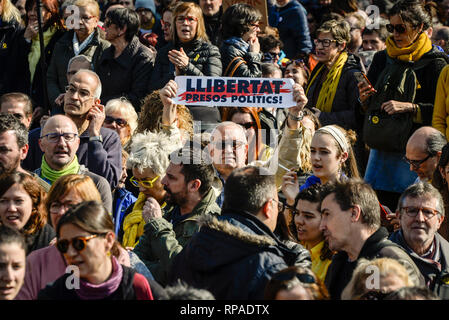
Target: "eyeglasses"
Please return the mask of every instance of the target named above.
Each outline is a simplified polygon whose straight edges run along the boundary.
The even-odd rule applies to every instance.
[[[307,273],[301,273],[301,274],[294,272],[286,272],[284,273],[277,273],[273,275],[272,279],[278,281],[288,281],[292,280],[296,278],[297,279],[302,283],[307,284],[312,284],[316,283],[315,278],[311,275]]]
[[[193,22],[198,20],[198,18],[190,16],[177,16],[176,19],[176,23],[180,24],[184,23],[184,21],[189,25],[193,23]]]
[[[314,42],[316,46],[319,44],[321,44],[324,48],[329,47],[331,43],[336,42],[336,40],[326,39],[315,39]]]
[[[91,19],[95,17],[96,16],[84,16],[80,18],[82,19],[81,20],[86,23]]]
[[[160,176],[156,176],[153,180],[137,180],[133,175],[130,179],[130,181],[133,185],[137,187],[141,186],[148,189],[153,188],[154,184],[159,177]]]
[[[281,201],[274,199],[270,199],[273,201],[277,202],[278,208],[278,212],[283,212],[285,207],[285,204]]]
[[[69,85],[65,87],[66,93],[67,93],[72,96],[74,95],[78,92],[79,99],[82,101],[85,101],[89,99],[89,98],[93,98],[93,97],[89,91],[85,89],[78,89],[71,85]]]
[[[245,145],[245,143],[240,141],[234,140],[232,140],[227,141],[218,141],[214,143],[215,149],[220,150],[225,150],[226,148],[226,146],[233,146],[231,147],[235,150],[240,148]]]
[[[413,218],[417,216],[420,211],[421,211],[426,218],[426,220],[430,219],[439,214],[439,211],[436,210],[431,208],[423,207],[402,207],[401,210],[405,211],[405,212],[408,216]]]
[[[71,208],[76,206],[76,204],[68,203],[53,202],[50,206],[49,210],[51,214],[52,213],[59,212],[61,208],[64,208],[65,210],[66,211]]]
[[[360,296],[359,300],[383,300],[388,296],[392,293],[391,292],[387,292],[387,293],[379,291],[371,290]]]
[[[249,122],[241,124],[239,124],[245,128],[245,130],[247,130],[251,128],[255,128],[257,125],[257,123],[253,121],[254,122]]]
[[[274,58],[275,57],[279,57],[280,56],[280,52],[267,52]]]
[[[99,236],[103,236],[107,234],[105,233],[103,234],[95,234],[90,236],[84,237],[77,237],[73,238],[70,240],[65,239],[59,240],[57,241],[56,246],[59,251],[64,254],[67,253],[70,243],[73,247],[78,253],[83,251],[86,247],[88,241]]]
[[[299,214],[299,210],[297,209],[293,206],[287,205],[289,204],[284,204],[284,210],[287,209],[289,209],[292,215],[294,216],[298,214]]]
[[[410,165],[416,170],[418,170],[422,164],[428,160],[433,155],[429,154],[428,155],[425,159],[419,160],[411,160],[409,159],[404,156],[403,159],[406,162]]]
[[[386,27],[387,31],[391,33],[393,33],[395,31],[401,34],[406,32],[407,31],[406,26],[405,24],[397,24],[395,25],[391,24],[387,24]]]
[[[56,143],[59,142],[61,136],[62,137],[65,142],[71,142],[79,135],[75,133],[49,133],[40,137],[43,138],[47,138],[48,141],[52,143]]]
[[[104,123],[109,124],[111,124],[115,122],[118,126],[122,128],[126,126],[127,125],[127,121],[123,119],[119,118],[115,118],[110,116],[106,116],[104,122]]]

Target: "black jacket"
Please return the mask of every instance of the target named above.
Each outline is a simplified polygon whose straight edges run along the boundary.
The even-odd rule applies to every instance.
[[[415,283],[420,283],[420,285],[424,285],[424,279],[416,265],[406,252],[400,247],[387,239],[388,235],[388,231],[385,228],[381,227],[366,240],[356,260],[352,262],[349,261],[347,253],[343,251],[338,252],[333,258],[326,275],[325,284],[332,299],[340,300],[342,292],[349,282],[360,258],[364,258],[370,260],[377,258],[387,257],[398,260],[401,264],[405,266],[408,271],[410,276]]]
[[[67,288],[66,283],[68,277],[73,275],[72,274],[66,273],[55,281],[53,283],[47,284],[47,286],[39,292],[38,296],[38,300],[80,300],[79,296],[77,295],[75,290]],[[122,280],[117,290],[110,295],[103,300],[136,300],[135,290],[133,286],[135,270],[131,268],[122,265],[123,271],[123,275]]]
[[[25,70],[20,56],[24,55],[23,50],[24,41],[23,40],[23,27],[16,21],[14,20],[10,22],[3,21],[0,27],[0,96],[9,92],[19,92],[28,93],[26,85],[24,82],[23,74]]]
[[[391,235],[389,239],[395,243],[399,245],[406,250],[421,272],[425,279],[426,285],[433,291],[437,277],[442,271],[449,272],[449,242],[437,233],[435,235],[435,241],[436,251],[435,256],[437,256],[436,261],[438,263],[434,263],[428,259],[424,259],[412,250],[409,247],[406,243],[401,230],[395,232]]]
[[[332,105],[331,112],[322,112],[315,107],[322,87],[321,77],[325,69],[325,66],[316,77],[315,81],[311,85],[307,92],[308,102],[306,106],[312,110],[318,116],[322,126],[336,124],[346,129],[351,129],[357,132],[361,130],[362,121],[360,107],[358,100],[357,82],[354,73],[363,69],[360,58],[352,54],[348,54],[348,58],[343,68],[336,91]],[[311,73],[310,80],[315,76],[322,65],[320,62]]]
[[[137,112],[140,112],[141,100],[147,95],[150,78],[153,71],[154,61],[154,53],[148,48],[140,43],[139,39],[135,36],[121,54],[118,58],[114,58],[115,47],[111,46],[105,50],[99,60],[96,71],[100,78],[102,85],[101,103],[105,104],[112,99],[124,96],[132,103]]]
[[[432,122],[433,111],[437,82],[441,71],[449,61],[449,57],[445,53],[440,51],[433,46],[430,51],[424,54],[420,59],[435,59],[427,67],[416,71],[416,76],[421,87],[421,89],[416,90],[416,94],[414,103],[419,105],[421,111],[422,121],[420,125],[415,124],[415,130],[421,125],[430,126]],[[367,76],[373,86],[375,86],[378,78],[381,73],[385,68],[387,63],[387,56],[386,49],[375,54],[368,73]]]
[[[56,237],[56,234],[54,230],[49,224],[45,224],[42,229],[39,230],[33,234],[26,236],[25,238],[27,249],[26,251],[27,255],[34,251],[48,246],[52,240]]]
[[[200,76],[221,76],[222,70],[222,63],[220,59],[220,53],[217,47],[208,42],[199,40],[195,40],[188,43],[180,45],[175,45],[171,42],[158,51],[156,58],[155,67],[152,77],[151,77],[150,90],[157,90],[163,88],[168,81],[175,78],[175,68],[168,58],[168,52],[173,49],[180,50],[181,45],[189,59],[189,63],[187,68],[183,71],[181,75]]]
[[[222,59],[223,70],[223,74],[225,73],[228,66],[233,60],[236,57],[242,57],[246,63],[241,64],[236,70],[232,77],[262,77],[261,64],[262,53],[245,52],[233,45],[223,42],[220,48],[220,52]]]
[[[178,255],[175,259],[171,271],[170,282],[179,278],[195,287],[209,290],[217,300],[238,299],[263,299],[265,286],[273,274],[287,267],[297,263],[297,253],[284,245],[269,229],[265,224],[249,213],[224,210],[219,218],[204,217],[200,223],[201,227],[200,231],[192,237],[190,241]],[[310,256],[303,259],[310,259]]]
[[[220,9],[215,15],[209,16],[203,15],[204,19],[204,23],[206,31],[207,34],[211,43],[219,48],[221,46],[222,42],[222,26],[221,22],[223,11],[221,6]]]

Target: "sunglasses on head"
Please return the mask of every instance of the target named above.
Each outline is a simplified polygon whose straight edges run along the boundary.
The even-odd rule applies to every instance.
[[[56,244],[57,249],[63,254],[67,253],[68,250],[70,245],[70,243],[73,247],[78,253],[83,251],[86,247],[88,241],[99,236],[103,236],[107,234],[105,233],[101,234],[95,234],[85,237],[77,237],[70,239],[72,240],[64,239],[58,240]]]
[[[406,32],[407,31],[406,26],[405,24],[397,24],[395,25],[391,24],[387,24],[386,27],[388,32],[393,33],[395,31],[401,34]]]

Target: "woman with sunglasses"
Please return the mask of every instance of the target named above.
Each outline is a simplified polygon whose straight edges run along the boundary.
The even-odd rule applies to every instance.
[[[411,128],[402,133],[404,141],[419,127],[431,125],[437,82],[440,73],[449,60],[446,54],[433,47],[431,41],[425,32],[431,25],[431,18],[421,1],[406,0],[396,2],[389,12],[389,23],[386,27],[392,35],[387,38],[386,49],[375,54],[367,76],[372,85],[362,83],[358,83],[360,100],[364,109],[377,107],[384,116],[390,118],[408,116]],[[400,195],[416,178],[416,174],[410,170],[410,165],[403,160],[404,152],[391,152],[391,150],[383,150],[379,148],[371,148],[364,179],[377,191],[380,202],[391,208],[396,208],[397,201]],[[411,85],[416,86],[415,96],[413,100],[407,101],[401,101],[391,100],[387,98],[381,101],[375,91],[383,90],[384,83],[379,83],[381,76],[407,63],[412,64],[422,63],[426,66],[415,70],[416,80],[410,79],[410,84],[404,84],[405,88]],[[365,117],[371,116],[368,113]],[[381,140],[378,145],[382,145]]]
[[[19,231],[5,226],[0,226],[0,300],[12,300],[15,298],[23,284],[25,275],[26,265],[26,246],[24,237]]]
[[[150,89],[153,90],[161,89],[170,80],[177,76],[183,75],[200,76],[221,76],[222,70],[220,55],[218,48],[210,43],[205,29],[202,11],[200,6],[192,2],[179,2],[175,7],[172,14],[172,41],[163,48],[159,50],[156,57],[155,66],[151,79]]]
[[[222,17],[223,42],[220,49],[223,65],[223,76],[248,77],[261,77],[262,74],[261,67],[262,54],[260,50],[260,44],[257,36],[260,31],[259,23],[262,18],[261,14],[256,8],[244,3],[237,3],[227,8]]]
[[[125,97],[109,100],[105,107],[105,120],[102,126],[116,131],[120,138],[122,148],[126,150],[129,145],[131,138],[135,131],[137,127],[137,122],[138,116],[133,106]]]
[[[59,252],[63,255],[69,266],[76,271],[79,278],[75,279],[72,287],[65,285],[71,281],[72,273],[66,273],[39,292],[38,300],[153,300],[152,292],[146,278],[132,269],[121,264],[116,257],[120,252],[120,247],[115,238],[114,227],[111,217],[101,203],[94,201],[86,201],[72,208],[59,220],[57,227],[57,241],[56,246]]]
[[[104,50],[98,61],[95,71],[101,79],[102,89],[101,100],[105,105],[110,99],[118,98],[125,95],[135,108],[136,112],[140,111],[141,98],[142,100],[147,93],[154,62],[154,52],[140,42],[137,36],[140,25],[139,15],[133,10],[121,7],[115,7],[107,11],[104,23],[105,35],[105,39],[111,43],[110,47]]]
[[[139,188],[139,194],[136,202],[128,208],[123,217],[122,222],[116,221],[120,227],[118,234],[118,238],[124,247],[129,247],[134,248],[143,233],[145,222],[142,216],[142,212],[145,202],[148,197],[152,197],[160,204],[162,208],[165,207],[165,198],[166,192],[161,181],[170,162],[169,157],[170,153],[181,147],[181,141],[177,135],[168,135],[164,132],[152,133],[154,132],[137,133],[133,138],[127,163],[127,167],[132,170],[133,175],[130,180],[133,185]]]
[[[15,172],[11,173],[5,173],[0,176],[0,225],[4,225],[19,231],[25,236],[27,254],[35,250],[48,246],[55,235],[54,229],[47,223],[47,211],[44,205],[46,194],[44,190],[36,180],[28,174],[21,172]]]
[[[310,269],[296,266],[292,266],[284,269],[274,274],[265,287],[264,298],[266,300],[329,300],[329,295],[323,282],[316,277],[316,276]]]

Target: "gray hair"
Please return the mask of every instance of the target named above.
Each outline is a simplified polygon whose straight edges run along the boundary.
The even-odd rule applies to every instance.
[[[417,198],[429,196],[437,200],[437,206],[436,210],[443,216],[445,216],[445,212],[443,199],[439,191],[435,187],[430,184],[426,182],[419,182],[412,185],[407,188],[401,195],[398,201],[398,211],[404,207],[405,199],[408,198]]]
[[[90,75],[96,79],[97,81],[97,86],[94,91],[93,96],[98,99],[100,99],[102,90],[102,86],[101,81],[99,77],[94,71],[86,69],[81,69],[73,76],[75,76],[81,73],[86,73]]]
[[[215,132],[219,131],[221,128],[230,127],[232,126],[238,130],[240,130],[243,136],[244,138],[245,136],[245,141],[247,144],[246,132],[244,128],[240,125],[231,121],[225,121],[220,123],[212,130],[210,138],[210,142],[212,142],[214,138]]]
[[[161,176],[165,174],[170,162],[169,155],[174,151],[182,147],[181,141],[174,137],[177,136],[170,136],[162,132],[158,132],[154,133],[150,131],[136,134],[132,139],[130,147],[130,154],[127,163],[127,168],[131,169],[135,168],[141,172],[147,168],[152,169],[156,174]]]
[[[442,151],[443,147],[447,144],[447,140],[444,134],[439,131],[435,130],[436,131],[429,135],[426,141],[426,145],[427,153],[432,156],[435,156],[438,152]]]
[[[82,55],[77,55],[71,58],[69,61],[67,65],[67,72],[68,72],[70,67],[72,63],[79,60],[80,61],[86,62],[90,64],[92,68],[92,61],[90,57],[80,54]]]

